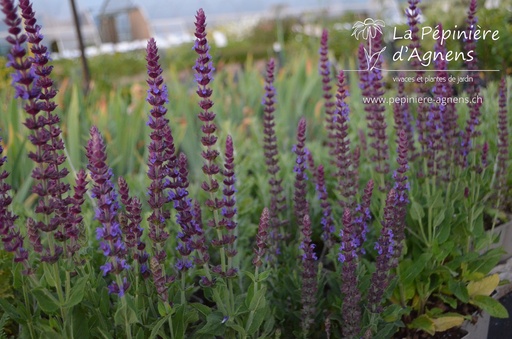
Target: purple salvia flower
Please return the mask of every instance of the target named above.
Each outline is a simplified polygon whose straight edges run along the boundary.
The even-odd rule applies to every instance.
[[[222,208],[222,203],[218,199],[213,200],[213,193],[218,190],[219,184],[215,177],[220,171],[220,168],[214,163],[219,153],[214,147],[217,141],[215,134],[217,127],[214,122],[215,114],[211,109],[214,103],[211,101],[212,89],[208,86],[213,79],[212,74],[214,70],[207,40],[206,25],[206,17],[203,9],[199,9],[196,15],[195,29],[195,42],[194,49],[198,55],[194,69],[196,73],[196,80],[198,88],[196,92],[200,98],[199,105],[202,111],[198,115],[199,120],[203,123],[201,129],[204,135],[201,138],[201,143],[205,148],[202,153],[204,160],[203,171],[208,178],[208,181],[203,181],[201,188],[211,195],[207,203],[209,207],[215,210]],[[217,224],[211,226],[217,227]],[[213,223],[217,222],[213,219]]]
[[[235,189],[236,180],[234,168],[234,151],[232,138],[229,134],[226,140],[224,169],[223,173],[224,177],[223,184],[224,184],[223,195],[224,206],[221,211],[222,219],[219,223],[220,227],[226,228],[227,238],[230,242],[226,244],[226,254],[229,259],[236,255],[237,251],[235,247],[235,243],[236,237],[234,232],[237,225],[235,218],[237,213],[236,204],[236,187]]]
[[[358,48],[358,57],[359,73],[358,71],[359,77],[359,86],[361,90],[364,97],[367,97],[371,95],[371,91],[369,81],[369,73],[368,71],[369,67],[367,58],[366,57],[365,46],[362,42]]]
[[[312,232],[311,222],[308,214],[306,213],[303,218],[301,231],[303,236],[300,248],[303,252],[302,257],[302,289],[301,293],[302,309],[302,318],[301,316],[303,333],[307,334],[314,321],[317,299],[316,295],[317,291],[317,275],[316,262],[318,259],[314,251],[315,247],[311,240]]]
[[[270,236],[272,240],[270,247],[270,254],[277,254],[279,251],[279,240],[283,237],[279,233],[279,228],[282,224],[278,214],[283,211],[285,206],[285,198],[283,194],[282,180],[278,176],[280,169],[278,162],[278,155],[277,138],[275,130],[275,120],[274,116],[276,91],[274,85],[275,62],[273,58],[267,62],[265,85],[265,94],[262,101],[264,108],[263,122],[264,132],[263,146],[266,166],[269,174],[270,196],[269,212],[270,214]]]
[[[411,67],[416,70],[416,75],[415,79],[423,79],[424,75],[425,75],[424,68],[421,63],[423,52],[421,48],[419,32],[419,23],[421,12],[419,5],[420,0],[408,0],[409,6],[406,10],[407,23],[411,32],[411,41],[408,47],[411,52],[413,51],[420,58],[412,58],[411,63]],[[420,152],[422,156],[428,147],[426,134],[427,132],[426,124],[427,120],[428,105],[422,101],[418,106],[417,111],[416,128],[419,142],[421,146]],[[416,90],[418,97],[424,97],[428,95],[428,89],[424,82],[422,81],[417,84]],[[411,156],[416,157],[416,154]]]
[[[70,239],[70,243],[68,244],[67,249],[68,255],[72,256],[75,253],[80,249],[80,244],[79,239],[81,235],[81,231],[80,226],[82,223],[83,218],[81,214],[82,212],[82,206],[85,200],[85,194],[87,191],[87,186],[88,182],[87,178],[87,174],[85,170],[82,169],[78,171],[76,179],[76,184],[74,187],[74,191],[73,202],[69,210],[70,214],[69,219],[70,222],[67,226],[65,230],[67,239]]]
[[[171,191],[171,198],[174,202],[174,207],[177,212],[176,217],[176,222],[180,225],[181,229],[177,236],[178,242],[177,250],[181,257],[176,264],[177,271],[185,271],[192,267],[193,260],[189,257],[196,246],[194,244],[194,239],[197,235],[201,235],[202,231],[197,223],[197,219],[194,218],[192,202],[189,196],[188,189],[189,185],[188,178],[187,159],[184,153],[180,153],[178,159],[179,186],[175,191]]]
[[[125,216],[127,220],[124,224],[120,222],[120,224],[124,226],[123,229],[124,240],[130,257],[132,257],[138,263],[139,271],[142,275],[145,278],[149,277],[149,273],[147,263],[149,256],[147,252],[145,251],[146,245],[141,239],[143,234],[143,228],[140,226],[142,221],[142,204],[138,197],[130,197],[129,186],[123,177],[118,177],[119,194],[121,203],[125,206],[126,214]]]
[[[53,81],[50,77],[53,67],[48,65],[49,59],[49,50],[42,44],[43,36],[40,32],[41,28],[37,23],[33,9],[29,0],[20,0],[21,15],[24,20],[24,27],[33,57],[30,58],[32,63],[31,68],[35,76],[33,85],[39,93],[36,104],[41,113],[45,113],[43,118],[40,114],[37,121],[50,137],[46,143],[48,147],[42,146],[48,154],[45,165],[40,164],[41,168],[46,166],[47,182],[47,192],[50,196],[44,205],[39,200],[39,206],[45,215],[48,207],[54,210],[53,225],[49,228],[58,227],[53,236],[57,241],[64,241],[69,238],[67,230],[71,227],[73,220],[68,219],[73,217],[69,210],[73,204],[73,198],[69,196],[70,185],[63,182],[69,171],[65,168],[59,169],[66,159],[63,153],[64,147],[59,126],[60,118],[52,113],[57,106],[53,100],[57,93],[53,86]],[[59,255],[51,254],[51,249],[48,249],[46,255],[41,258],[43,262],[46,257],[57,260]],[[57,247],[56,252],[61,251]],[[38,168],[33,171],[34,175]]]
[[[170,234],[165,230],[166,222],[170,217],[170,211],[164,207],[169,200],[166,188],[172,188],[176,185],[174,171],[176,161],[175,150],[171,130],[166,117],[167,109],[164,105],[168,102],[168,97],[167,88],[161,75],[163,71],[159,63],[158,49],[154,39],[150,39],[147,44],[146,55],[148,77],[147,82],[149,87],[148,91],[147,102],[152,106],[148,120],[148,125],[151,129],[148,162],[148,176],[151,182],[148,188],[148,202],[152,210],[151,214],[148,218],[149,226],[149,237],[152,241],[153,254],[159,262],[164,262],[166,257],[165,243]],[[172,182],[168,177],[171,172],[173,176]]]
[[[395,249],[394,230],[396,229],[397,217],[396,210],[397,198],[395,190],[391,189],[387,197],[384,212],[384,218],[382,225],[381,233],[375,245],[375,249],[377,250],[376,269],[371,278],[370,287],[367,298],[367,306],[370,311],[378,313],[382,311],[381,306],[382,298],[390,282],[390,270],[394,268],[398,262],[394,260],[396,248]]]
[[[294,167],[295,176],[294,191],[294,211],[299,225],[301,225],[304,218],[308,211],[308,205],[306,199],[306,186],[307,176],[305,172],[307,159],[306,154],[305,142],[306,138],[306,121],[304,117],[299,120],[297,131],[297,144],[293,146],[292,150],[296,155],[296,163]]]
[[[382,55],[379,55],[374,68],[369,71],[368,80],[370,95],[373,100],[364,106],[367,113],[368,125],[369,130],[368,135],[370,139],[370,145],[373,150],[373,154],[370,154],[370,158],[375,164],[375,169],[377,173],[386,174],[389,172],[389,154],[386,131],[387,126],[384,115],[385,109],[384,103],[382,99],[385,93],[381,69],[382,65]],[[382,35],[378,32],[372,44],[377,51],[381,49],[382,39]],[[378,189],[384,189],[382,186]]]
[[[356,338],[360,330],[361,312],[359,304],[361,300],[361,295],[358,286],[357,271],[358,259],[354,243],[355,237],[352,216],[350,209],[345,208],[343,218],[343,228],[340,232],[341,244],[338,259],[342,266],[342,271],[341,276],[342,284],[341,291],[343,299],[342,308],[342,316],[344,323],[342,331],[344,337],[349,338]]]
[[[444,87],[446,82],[436,81],[432,90],[434,98],[434,103],[431,104],[429,109],[426,124],[427,131],[426,136],[428,148],[425,151],[426,160],[428,172],[427,175],[431,177],[436,177],[443,172],[443,164],[441,156],[444,150],[442,116],[442,112],[444,105],[441,104],[445,99],[445,91]],[[446,70],[446,62],[443,57],[435,60],[436,78],[437,79],[445,78],[447,83]],[[435,46],[435,52],[444,54],[443,52],[444,46],[440,45],[440,39],[438,39]],[[442,27],[440,24],[439,28],[442,32]]]
[[[198,266],[203,266],[209,264],[210,256],[208,252],[208,247],[206,241],[202,219],[202,215],[201,208],[199,202],[195,199],[193,206],[193,217],[195,221],[195,225],[197,226],[196,235],[193,242],[193,249],[196,249],[197,256],[193,262]]]
[[[328,135],[328,139],[327,144],[329,148],[329,155],[334,158],[336,151],[336,133],[334,127],[334,105],[333,96],[331,92],[332,88],[331,83],[331,65],[329,61],[328,51],[328,32],[326,28],[322,32],[319,53],[320,57],[319,60],[319,72],[322,77],[322,86],[326,119],[326,127]]]
[[[338,76],[338,88],[336,96],[336,107],[333,114],[333,127],[336,135],[336,160],[338,183],[338,188],[343,198],[339,202],[342,208],[354,208],[355,198],[357,189],[354,176],[355,172],[352,163],[352,157],[350,151],[350,141],[348,137],[349,119],[349,108],[346,100],[348,96],[348,92],[345,87],[345,75],[341,70]]]
[[[497,191],[495,203],[496,208],[498,208],[502,202],[503,196],[507,186],[507,163],[509,159],[509,139],[508,120],[507,97],[507,92],[506,79],[504,76],[501,80],[499,88],[499,99],[498,122],[498,140],[497,149],[498,151],[496,169],[494,188]]]
[[[405,219],[407,211],[406,209],[409,202],[408,196],[409,186],[408,179],[405,173],[409,170],[408,159],[408,155],[407,138],[406,133],[402,130],[399,134],[399,140],[397,162],[399,166],[397,170],[394,172],[393,177],[395,181],[394,187],[395,195],[396,195],[395,212],[396,221],[394,224],[395,228],[393,229],[394,239],[397,248],[395,254],[397,260],[401,254],[403,245],[402,243],[405,238]]]
[[[433,136],[428,136],[429,140],[432,140],[434,151],[433,157],[431,151],[427,164],[432,160],[436,168],[436,172],[440,172],[441,176],[444,181],[449,181],[451,176],[451,165],[455,159],[458,140],[458,126],[457,122],[458,118],[454,102],[447,102],[447,98],[453,97],[453,89],[448,80],[448,63],[445,59],[447,51],[446,44],[441,44],[441,40],[437,39],[435,46],[435,53],[443,56],[435,60],[436,77],[439,81],[436,82],[432,91],[434,96],[438,101],[445,102],[445,104],[431,104],[431,110],[434,116],[439,115],[440,124],[435,128],[440,128],[440,131],[436,131]],[[442,27],[440,23],[439,28],[442,32]]]
[[[409,105],[407,101],[403,102],[394,102],[393,108],[395,127],[396,132],[403,130],[406,132],[408,143],[408,147],[410,154],[411,159],[413,158],[416,150],[414,144],[414,133],[412,123],[412,118]],[[397,97],[401,99],[406,99],[404,82],[398,82],[398,92]],[[402,72],[399,76],[405,76]],[[397,140],[398,144],[398,137]]]
[[[332,209],[331,205],[328,200],[328,195],[325,182],[325,178],[324,169],[323,165],[319,165],[317,169],[317,178],[316,189],[318,197],[320,201],[320,206],[322,209],[322,217],[321,221],[322,227],[322,237],[325,242],[327,249],[333,248],[334,241],[333,237],[335,232],[335,228],[334,221],[332,215]]]
[[[353,227],[354,229],[354,245],[357,251],[364,254],[365,252],[363,245],[366,240],[366,235],[368,232],[368,225],[371,219],[370,207],[374,186],[374,182],[370,179],[367,184],[364,190],[361,203],[357,205],[354,211]]]
[[[477,129],[480,124],[481,113],[480,109],[482,105],[482,98],[480,95],[480,80],[478,72],[478,60],[476,54],[476,39],[474,39],[474,33],[477,28],[478,20],[476,16],[477,4],[477,0],[471,0],[468,12],[466,34],[469,38],[465,40],[464,47],[467,54],[472,56],[472,59],[467,61],[466,66],[468,70],[468,76],[473,80],[468,83],[467,89],[469,100],[468,104],[469,112],[469,117],[466,123],[465,129],[462,133],[461,154],[462,152],[461,166],[468,167],[468,160],[467,158],[470,152],[475,146],[475,138],[481,134]]]
[[[15,224],[15,221],[18,217],[9,210],[12,200],[12,199],[9,193],[11,186],[5,182],[9,174],[7,171],[2,171],[1,169],[3,165],[8,159],[2,154],[4,150],[1,144],[2,139],[0,136],[0,237],[2,241],[4,250],[14,253],[14,262],[22,262],[26,263],[28,258],[28,251],[24,250],[23,243],[24,240]],[[24,272],[29,274],[29,269]]]
[[[67,176],[68,172],[66,168],[58,169],[66,159],[62,152],[64,145],[61,139],[61,131],[58,125],[60,118],[52,113],[56,106],[52,100],[57,92],[52,88],[53,82],[49,77],[52,68],[48,65],[48,54],[46,48],[40,44],[43,38],[40,32],[40,28],[36,23],[31,5],[28,1],[21,1],[20,6],[22,16],[24,20],[26,34],[21,33],[21,20],[12,1],[5,0],[1,3],[9,33],[7,40],[12,46],[9,55],[8,65],[16,71],[12,76],[13,86],[16,90],[15,97],[21,97],[24,101],[23,109],[30,115],[23,124],[33,132],[29,135],[29,139],[36,148],[35,152],[29,152],[29,158],[37,164],[31,173],[36,182],[31,191],[38,196],[35,212],[47,222],[33,221],[34,232],[40,232],[49,238],[48,242],[68,240],[65,230],[73,220],[67,220],[71,215],[68,210],[73,201],[69,194],[70,186],[61,181]],[[54,244],[45,248],[41,255],[41,261],[52,263],[56,262],[64,250],[61,246]],[[27,56],[27,52],[23,46],[25,42],[30,42],[32,57]]]
[[[86,155],[89,161],[87,167],[90,171],[93,184],[91,191],[97,202],[96,214],[96,218],[102,225],[96,229],[97,238],[100,242],[100,247],[107,259],[105,264],[102,269],[104,274],[113,273],[118,279],[124,275],[121,273],[129,268],[125,260],[127,252],[126,245],[122,238],[122,233],[117,218],[119,207],[117,196],[112,180],[112,171],[106,163],[107,157],[105,144],[101,135],[97,128],[93,126],[90,131],[90,138],[86,147]],[[122,296],[126,290],[115,281],[111,283],[111,291],[116,291],[123,292],[118,295]]]
[[[265,254],[265,250],[267,246],[268,231],[270,223],[270,214],[268,208],[264,208],[261,215],[257,233],[256,238],[256,245],[254,248],[254,257],[252,261],[253,265],[257,267],[261,267],[262,263],[262,259],[264,258]]]
[[[172,278],[167,277],[162,267],[163,266],[156,257],[151,257],[150,262],[150,269],[154,284],[158,295],[162,302],[168,302],[168,287],[173,280]]]

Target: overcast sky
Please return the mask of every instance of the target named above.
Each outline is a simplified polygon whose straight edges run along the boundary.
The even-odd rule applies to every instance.
[[[285,4],[293,7],[304,8],[308,8],[338,4],[351,3],[363,3],[371,0],[201,0],[126,0],[110,0],[110,6],[120,6],[131,3],[135,5],[141,5],[145,10],[150,18],[167,18],[186,17],[193,16],[196,10],[202,7],[206,13],[214,14],[240,12],[264,11],[269,9],[272,5],[281,4]],[[60,19],[64,19],[70,17],[70,0],[33,0],[36,13],[45,14],[45,16],[52,16]],[[81,10],[89,9],[95,17],[99,13],[105,0],[75,0],[77,7]]]

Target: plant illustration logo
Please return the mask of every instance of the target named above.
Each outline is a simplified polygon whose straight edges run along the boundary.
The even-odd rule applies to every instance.
[[[381,54],[386,48],[386,46],[377,51],[373,51],[372,42],[377,36],[377,34],[383,35],[382,28],[385,27],[385,22],[382,20],[375,20],[371,18],[368,18],[363,21],[358,21],[352,26],[353,31],[352,36],[354,36],[358,41],[361,36],[363,40],[368,40],[368,46],[364,46],[365,55],[367,60],[368,68],[367,70],[373,70],[376,66],[376,64]]]

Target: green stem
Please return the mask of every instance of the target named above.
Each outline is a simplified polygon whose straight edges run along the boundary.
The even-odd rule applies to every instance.
[[[27,285],[24,280],[26,279],[22,278],[23,281],[22,281],[24,300],[26,309],[29,314],[31,313],[31,309],[29,300],[28,296]],[[31,318],[27,321],[28,330],[29,328],[30,337],[34,339],[36,338],[35,333],[34,335],[34,330],[32,321],[33,317],[29,317]]]

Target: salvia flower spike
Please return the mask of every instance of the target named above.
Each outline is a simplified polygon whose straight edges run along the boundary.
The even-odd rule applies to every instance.
[[[2,139],[0,136],[0,236],[3,243],[4,250],[14,253],[14,262],[27,262],[29,252],[24,248],[23,243],[24,239],[17,227],[16,227],[15,222],[18,217],[9,210],[12,200],[9,191],[12,187],[5,182],[9,175],[8,171],[3,171],[2,168],[7,159],[3,154],[4,149],[1,144]]]
[[[315,306],[317,303],[317,275],[316,262],[318,259],[314,251],[315,247],[311,240],[312,232],[311,222],[308,214],[305,213],[302,224],[302,241],[299,248],[303,251],[302,258],[302,291],[301,295],[302,305],[302,327],[304,333],[308,333],[309,329],[313,323],[316,309]]]
[[[2,4],[2,10],[6,16],[6,22],[10,36],[6,39],[12,46],[10,50],[8,66],[12,67],[15,71],[12,75],[13,85],[16,91],[15,96],[24,100],[23,108],[29,116],[23,124],[32,132],[28,138],[35,147],[35,151],[29,152],[29,158],[37,164],[32,173],[32,177],[36,180],[32,190],[38,197],[35,213],[40,216],[31,222],[34,237],[44,236],[47,240],[43,249],[40,253],[42,262],[55,263],[66,248],[55,242],[62,242],[68,239],[68,234],[64,228],[71,223],[72,213],[68,213],[74,200],[69,195],[70,185],[63,182],[68,173],[67,168],[59,168],[65,161],[64,146],[61,136],[61,131],[58,126],[60,119],[53,112],[57,105],[52,101],[57,92],[53,89],[53,82],[50,77],[52,67],[47,65],[49,55],[46,47],[41,44],[43,37],[40,32],[41,28],[36,22],[35,14],[29,1],[20,1],[20,8],[26,34],[21,32],[21,20],[18,16],[16,7],[12,1],[4,0]],[[24,46],[26,42],[30,43],[30,50],[33,56],[28,56]]]
[[[172,184],[176,185],[175,179],[171,182],[169,178],[170,171],[174,174],[176,159],[172,135],[166,116],[167,110],[164,105],[168,102],[168,97],[167,88],[161,75],[163,71],[159,63],[158,49],[154,39],[150,39],[147,44],[146,54],[148,79],[147,80],[149,87],[148,91],[147,102],[152,106],[147,124],[151,128],[148,161],[148,176],[150,180],[150,184],[148,188],[148,202],[152,211],[148,218],[149,226],[149,237],[152,241],[153,249],[153,254],[160,263],[164,262],[166,257],[165,243],[169,236],[169,234],[166,229],[166,222],[170,217],[170,212],[165,206],[169,201],[169,197],[166,190]]]
[[[263,131],[264,135],[263,144],[264,153],[267,170],[270,176],[269,180],[270,190],[270,203],[269,207],[270,219],[270,236],[272,240],[271,247],[271,255],[276,255],[279,251],[279,242],[283,235],[279,233],[279,228],[282,223],[279,217],[279,213],[283,211],[285,206],[285,198],[283,194],[282,179],[279,178],[280,169],[278,156],[277,137],[275,129],[275,119],[276,91],[274,86],[275,70],[275,63],[274,59],[270,59],[267,64],[266,71],[265,88],[265,94],[262,101],[264,107],[263,124]]]
[[[109,292],[123,296],[129,287],[129,283],[120,277],[127,276],[121,272],[131,269],[126,259],[127,250],[126,245],[123,239],[121,227],[117,219],[118,210],[119,210],[118,196],[112,181],[112,171],[106,163],[107,159],[106,148],[102,137],[97,128],[93,126],[90,131],[90,138],[86,147],[86,155],[89,160],[87,167],[90,172],[93,185],[91,192],[97,203],[95,219],[99,221],[101,225],[96,230],[96,237],[100,242],[100,248],[106,258],[105,264],[100,267],[104,277],[111,273],[117,278],[109,286]]]

